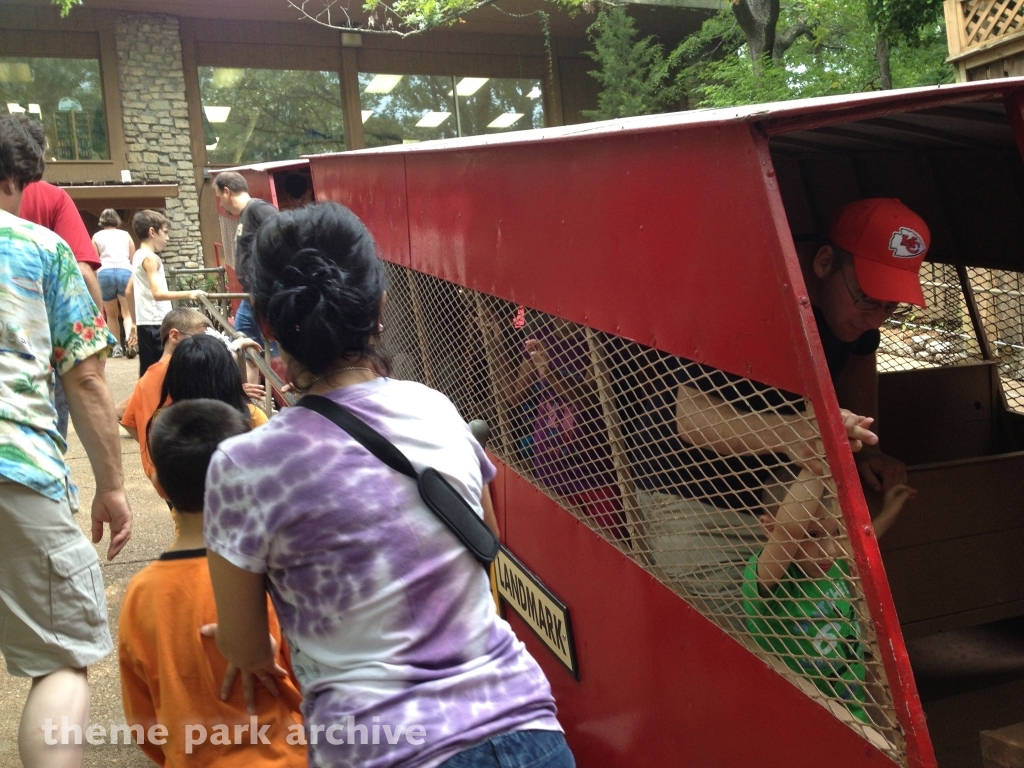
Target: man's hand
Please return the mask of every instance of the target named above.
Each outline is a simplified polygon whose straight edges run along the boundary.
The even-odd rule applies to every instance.
[[[107,555],[108,561],[113,560],[131,537],[132,512],[123,489],[113,491],[97,492],[92,504],[91,512],[92,520],[92,543],[99,543],[103,537],[105,523],[110,523],[111,538]]]
[[[885,493],[897,485],[905,485],[907,481],[907,467],[902,461],[878,451],[862,452],[855,457],[859,474],[866,485],[877,492]]]
[[[271,634],[270,639],[272,653],[270,658],[263,663],[244,669],[240,668],[228,663],[220,692],[221,701],[226,701],[229,697],[240,672],[242,678],[243,696],[248,714],[253,715],[257,714],[255,702],[255,679],[259,679],[265,688],[276,698],[279,694],[279,689],[276,682],[276,678],[287,678],[288,672],[276,663],[277,643]],[[200,634],[206,637],[216,638],[218,624],[208,624],[200,627]]]

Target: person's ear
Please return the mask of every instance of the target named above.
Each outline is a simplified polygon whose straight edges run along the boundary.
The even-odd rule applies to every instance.
[[[819,279],[823,279],[833,272],[835,263],[838,256],[831,245],[825,245],[820,248],[815,255],[813,261],[813,269],[815,274]]]
[[[775,521],[774,517],[768,514],[763,514],[758,517],[758,521],[763,535],[767,538],[770,537],[775,525]]]
[[[387,291],[384,291],[382,297],[379,307],[378,314],[378,327],[383,327],[383,317],[388,299]]]

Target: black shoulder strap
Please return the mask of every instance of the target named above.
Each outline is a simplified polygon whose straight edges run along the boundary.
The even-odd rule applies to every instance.
[[[296,404],[316,412],[333,422],[366,448],[371,453],[389,467],[415,480],[419,478],[408,458],[388,440],[358,417],[329,399],[319,395],[306,395]]]
[[[306,395],[296,405],[310,409],[330,420],[362,445],[384,464],[416,481],[419,494],[426,505],[485,568],[494,559],[500,546],[497,538],[456,489],[436,470],[428,468],[418,475],[406,456],[395,446],[371,427],[345,408],[322,396]]]

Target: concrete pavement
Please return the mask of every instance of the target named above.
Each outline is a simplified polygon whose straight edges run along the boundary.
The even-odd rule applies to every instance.
[[[117,623],[123,594],[130,578],[160,554],[173,540],[174,526],[166,505],[155,492],[142,470],[138,455],[138,445],[122,430],[121,441],[127,493],[134,512],[132,539],[112,563],[105,560],[110,531],[96,547],[102,564],[111,633],[116,642]],[[89,670],[91,693],[91,722],[108,727],[124,723],[117,658],[115,652]],[[9,768],[20,766],[17,749],[17,733],[21,710],[29,688],[30,681],[12,677],[3,670],[0,674],[0,767]],[[83,508],[77,516],[79,524],[88,537],[91,529],[89,511],[94,491],[94,482],[87,457],[72,427],[69,434],[69,447],[66,458],[71,468],[73,479],[80,489]],[[143,768],[153,765],[135,745],[87,746],[85,767]],[[137,379],[138,360],[114,359],[107,361],[107,379],[115,402],[128,396]]]

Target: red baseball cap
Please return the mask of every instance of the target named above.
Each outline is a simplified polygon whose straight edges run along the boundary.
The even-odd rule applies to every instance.
[[[864,294],[879,301],[909,303],[924,307],[926,303],[918,276],[920,267],[930,245],[930,232],[923,219],[896,198],[869,198],[850,203],[835,211],[828,237],[834,245],[853,255],[856,277]]]

